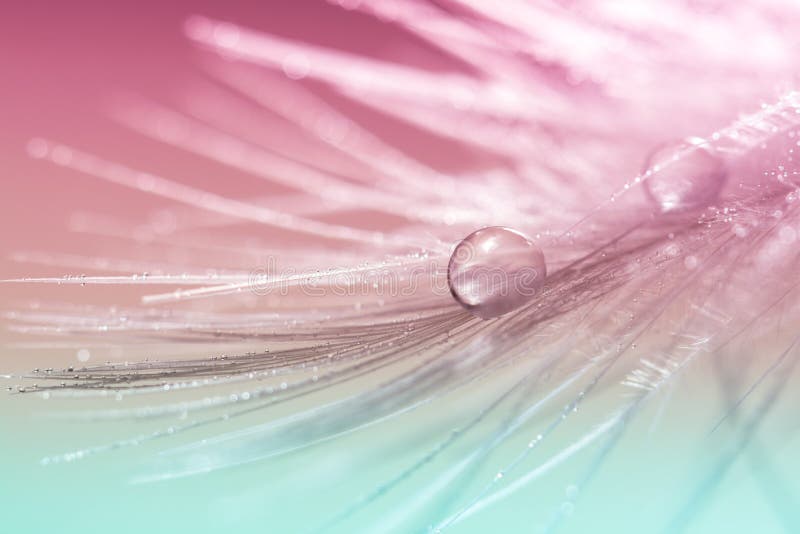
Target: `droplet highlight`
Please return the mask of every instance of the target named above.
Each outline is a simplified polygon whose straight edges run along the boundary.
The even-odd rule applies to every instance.
[[[483,319],[494,318],[505,314],[526,304],[541,291],[546,275],[546,264],[542,250],[521,232],[505,227],[494,226],[477,230],[462,240],[454,249],[448,265],[448,284],[455,300],[474,315]]]
[[[727,171],[724,159],[711,148],[706,140],[699,138],[691,138],[665,145],[653,151],[647,159],[644,166],[645,179],[644,189],[649,199],[659,207],[662,212],[669,212],[691,210],[705,207],[716,201],[726,180]]]

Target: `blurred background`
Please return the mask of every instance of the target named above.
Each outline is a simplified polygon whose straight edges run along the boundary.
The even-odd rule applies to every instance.
[[[276,249],[315,245],[310,237],[244,222],[206,230],[205,238],[252,249],[253,255],[193,250],[173,228],[185,213],[172,202],[28,157],[30,139],[48,138],[227,197],[246,199],[290,195],[297,191],[140,135],[116,121],[111,113],[133,96],[182,109],[205,104],[222,89],[203,67],[215,53],[192,44],[183,33],[186,20],[196,14],[302,42],[358,53],[435,73],[478,75],[473,66],[431,45],[394,22],[365,14],[349,1],[298,0],[250,2],[26,2],[7,7],[0,28],[0,279],[108,273],[104,263],[85,263],[85,258],[131,258],[130,272],[149,271],[148,265],[174,266],[176,271],[211,264],[220,269],[254,270]],[[109,406],[105,399],[68,399],[58,404],[23,395],[0,395],[0,532],[218,532],[224,529],[264,532],[311,532],[418,459],[418,451],[435,448],[442,429],[456,427],[459,415],[478,412],[515,377],[508,369],[489,384],[455,396],[424,415],[414,415],[287,456],[177,480],[132,485],[130,476],[162,450],[158,440],[78,462],[42,467],[42,457],[163,430],[163,421],[74,422],[58,416],[63,412]],[[602,478],[581,495],[579,506],[574,506],[577,481],[604,452],[602,448],[563,466],[557,456],[612,412],[618,397],[605,390],[562,437],[546,444],[542,455],[555,460],[542,479],[488,512],[452,527],[453,532],[545,532],[555,515],[569,517],[564,532],[668,532],[676,510],[691,508],[693,488],[705,496],[701,477],[731,441],[731,434],[707,435],[708,425],[727,404],[713,361],[698,363],[668,395],[647,406],[613,447]],[[573,182],[553,198],[585,196],[570,207],[590,206],[640,171],[645,147],[661,140],[714,130],[786,90],[798,72],[783,70],[783,56],[764,48],[775,61],[761,72],[719,73],[687,80],[687,107],[673,113],[638,103],[601,140],[583,135],[589,163],[603,161],[591,187]],[[681,529],[691,532],[783,532],[797,525],[798,440],[791,402],[797,391],[791,387],[783,405],[717,493]],[[62,345],[13,329],[9,313],[55,303],[121,307],[139,305],[143,290],[135,286],[1,284],[0,375],[84,363],[73,342]],[[293,82],[330,102],[392,146],[444,174],[472,173],[485,177],[498,168],[514,168],[507,156],[421,129],[310,78]],[[465,442],[425,466],[432,475],[404,485],[357,516],[330,529],[339,532],[424,532],[490,479],[498,462],[483,463],[454,496],[437,494],[437,484],[452,483],[445,476],[475,443]],[[391,231],[401,225],[395,216],[364,208],[338,214],[336,220],[362,229]],[[93,344],[90,363],[153,357],[151,345]],[[268,136],[285,137],[287,148],[303,151],[302,139],[289,121],[259,108]],[[761,335],[742,341],[741,353],[767,357],[789,333],[781,329],[773,341]],[[592,102],[595,80],[584,84],[558,81],[575,101]],[[784,43],[796,14],[763,7],[764,21],[774,15]],[[264,422],[255,414],[236,422],[222,422],[214,431],[234,431]],[[536,65],[554,79],[566,79],[557,63]],[[177,442],[186,444],[210,436],[202,428],[185,434]],[[684,59],[691,50],[659,57],[658,68]],[[171,355],[191,354],[197,347],[174,344]],[[567,153],[573,132],[565,126],[560,146]],[[642,81],[643,87],[659,87],[658,76]],[[744,8],[730,24],[744,25]],[[503,421],[491,419],[486,421],[486,433]],[[513,457],[514,447],[502,452],[503,463]],[[562,406],[554,406],[544,416],[557,417]],[[724,84],[725,76],[752,82]],[[632,41],[649,43],[646,31]],[[787,313],[789,331],[798,323]],[[524,449],[528,436],[513,442]],[[274,74],[293,79],[291,70]],[[756,33],[771,34],[769,25]]]

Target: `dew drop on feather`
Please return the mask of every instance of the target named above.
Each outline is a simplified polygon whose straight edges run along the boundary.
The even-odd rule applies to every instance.
[[[524,305],[539,293],[545,280],[546,268],[544,256],[540,248],[523,234],[510,228],[495,226],[478,230],[463,239],[453,250],[448,267],[448,281],[451,292],[457,302],[477,317],[488,319],[498,317]]]
[[[705,140],[696,138],[689,139],[665,145],[654,150],[645,161],[644,169],[652,172],[644,182],[644,189],[649,199],[663,212],[681,211],[702,208],[714,202],[718,197],[726,179],[727,172],[724,160],[710,148]]]

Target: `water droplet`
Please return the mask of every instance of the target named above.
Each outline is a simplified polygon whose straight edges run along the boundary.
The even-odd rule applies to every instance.
[[[724,160],[711,148],[705,140],[697,138],[691,138],[663,146],[655,150],[646,160],[644,169],[655,169],[645,182],[645,191],[650,200],[659,206],[662,212],[695,209],[705,207],[717,198],[724,184],[727,173]]]
[[[282,69],[287,77],[293,80],[299,80],[305,78],[310,73],[310,63],[308,57],[301,53],[291,53],[284,58],[282,62]]]
[[[485,319],[497,317],[522,306],[538,293],[544,282],[547,273],[543,252],[523,234],[506,227],[487,227],[470,234],[455,247],[448,266],[448,282],[452,294],[459,304],[476,316]]]
[[[778,236],[780,241],[785,244],[790,244],[796,241],[797,237],[797,232],[793,227],[789,226],[782,226],[778,232]]]
[[[577,497],[578,495],[579,489],[577,485],[572,484],[568,486],[567,487],[565,491],[566,498],[570,501],[574,501]]]

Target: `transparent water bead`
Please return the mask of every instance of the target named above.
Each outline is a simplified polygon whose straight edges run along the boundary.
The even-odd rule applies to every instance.
[[[541,249],[523,234],[510,228],[495,226],[478,230],[466,237],[455,248],[448,264],[448,281],[451,292],[457,302],[477,317],[488,319],[505,314],[527,303],[540,291],[546,277],[546,263]]]
[[[644,182],[644,189],[650,200],[660,207],[662,212],[689,210],[705,207],[716,200],[726,180],[727,171],[723,158],[713,150],[703,138],[689,138],[685,140],[665,145],[653,151],[645,162],[645,170],[650,170],[651,174]]]

